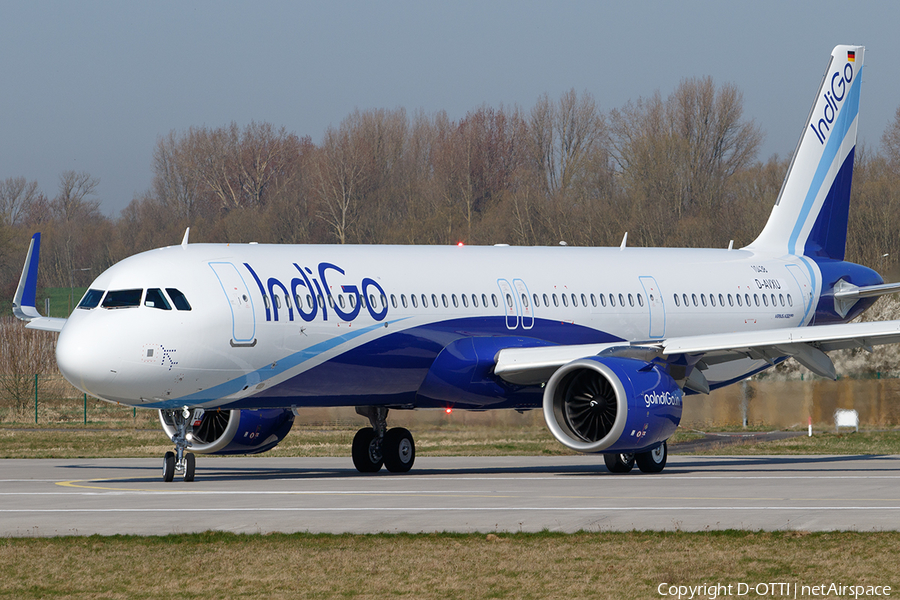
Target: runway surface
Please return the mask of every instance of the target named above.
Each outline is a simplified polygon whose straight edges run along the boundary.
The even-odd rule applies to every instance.
[[[161,482],[161,459],[0,460],[0,536],[28,536],[136,534],[151,535],[217,530],[248,533],[285,532],[399,532],[586,531],[743,529],[748,530],[900,530],[900,456],[671,456],[663,474],[608,474],[600,456],[555,457],[418,458],[412,472],[404,475],[356,473],[349,458],[199,457],[196,482]]]

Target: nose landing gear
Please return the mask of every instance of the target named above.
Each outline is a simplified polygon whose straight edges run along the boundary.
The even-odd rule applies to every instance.
[[[171,437],[175,447],[175,452],[165,452],[163,464],[163,481],[168,482],[173,481],[176,472],[182,475],[185,482],[194,482],[196,463],[195,454],[184,451],[192,445],[192,435],[189,430],[192,411],[186,406],[179,410],[169,410],[165,411],[175,424],[175,434]]]

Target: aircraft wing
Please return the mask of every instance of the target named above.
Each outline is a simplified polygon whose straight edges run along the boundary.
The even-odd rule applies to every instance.
[[[835,368],[825,352],[839,349],[862,348],[870,351],[874,345],[900,343],[900,320],[766,330],[677,337],[657,341],[529,348],[509,348],[501,350],[495,358],[495,374],[509,382],[522,385],[544,383],[556,369],[575,359],[604,354],[640,358],[645,360],[690,357],[697,368],[695,378],[688,387],[697,391],[709,391],[701,372],[709,365],[743,359],[763,360],[774,365],[776,360],[788,356],[792,357],[815,373],[832,379],[836,378]]]
[[[13,313],[19,319],[28,322],[25,328],[59,332],[67,319],[44,317],[38,313],[35,305],[37,286],[37,276],[40,248],[40,233],[35,233],[32,238],[19,283],[13,301]]]

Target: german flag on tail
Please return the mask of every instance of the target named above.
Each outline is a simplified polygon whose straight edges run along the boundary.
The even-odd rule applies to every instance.
[[[848,51],[847,54],[847,58],[848,62],[855,62],[855,51]]]

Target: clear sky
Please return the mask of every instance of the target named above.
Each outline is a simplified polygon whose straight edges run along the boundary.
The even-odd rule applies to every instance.
[[[711,75],[716,83],[733,82],[744,92],[745,117],[753,119],[766,134],[760,159],[792,153],[833,47],[841,43],[867,46],[860,121],[860,141],[875,148],[900,103],[900,2],[824,1],[804,3],[767,0],[743,3],[702,1],[659,2],[535,1],[252,2],[0,1],[0,179],[19,175],[37,181],[46,195],[55,196],[61,171],[86,171],[100,179],[98,194],[104,213],[115,216],[136,195],[150,188],[152,151],[158,137],[172,130],[266,121],[319,142],[328,125],[336,125],[355,108],[405,108],[409,112],[446,110],[453,120],[480,106],[516,105],[528,111],[544,92],[554,99],[570,88],[591,92],[604,112],[659,90],[667,96],[683,77]]]

